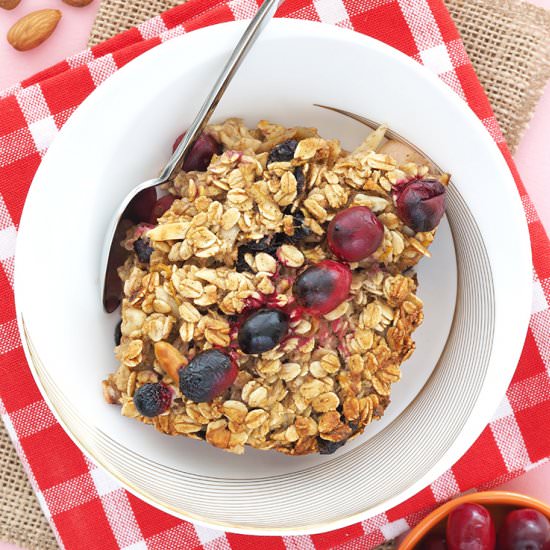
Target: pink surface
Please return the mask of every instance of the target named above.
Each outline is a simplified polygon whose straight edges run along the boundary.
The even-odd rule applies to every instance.
[[[530,196],[546,229],[547,234],[550,234],[550,199],[548,174],[550,174],[550,157],[549,153],[550,137],[550,84],[547,84],[545,92],[538,105],[529,127],[516,152],[514,159]],[[545,4],[550,10],[550,0],[546,0]]]
[[[530,197],[536,208],[547,233],[550,234],[550,194],[548,190],[548,175],[550,171],[550,155],[548,154],[550,138],[550,83],[548,83],[543,96],[540,100],[529,128],[525,134],[515,155],[514,159]],[[550,0],[531,0],[531,3],[550,10]],[[546,470],[546,475],[550,478],[550,470]],[[547,498],[550,502],[550,490],[547,494]]]
[[[84,8],[76,8],[66,5],[60,0],[22,0],[19,6],[11,11],[1,10],[0,27],[0,90],[8,87],[50,65],[85,48],[88,36],[99,4],[98,0]],[[538,106],[533,119],[515,155],[515,161],[531,198],[548,233],[550,233],[550,194],[548,190],[548,174],[550,174],[550,157],[548,153],[550,138],[550,83]],[[63,17],[52,37],[40,47],[28,52],[18,52],[9,46],[5,39],[7,31],[16,20],[31,11],[45,8],[55,8],[62,11]],[[550,503],[550,464],[546,464],[499,488],[527,494]],[[550,9],[550,0],[533,0],[535,4]],[[0,542],[0,550],[16,550],[16,547]]]
[[[69,56],[85,48],[96,13],[99,6],[99,0],[95,0],[88,6],[81,8],[72,7],[59,0],[22,0],[15,9],[7,11],[0,8],[0,90],[4,89]],[[47,8],[57,9],[62,12],[62,18],[52,36],[38,48],[25,52],[19,52],[15,50],[8,44],[6,37],[8,30],[18,19],[35,10]]]
[[[545,502],[550,503],[550,462],[543,465],[497,488],[500,489],[525,494],[533,497]]]

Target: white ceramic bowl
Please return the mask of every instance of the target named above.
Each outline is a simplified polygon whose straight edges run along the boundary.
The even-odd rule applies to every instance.
[[[232,456],[198,441],[168,437],[120,415],[118,408],[103,403],[100,381],[117,366],[112,353],[116,316],[103,313],[99,296],[99,260],[109,219],[126,192],[139,182],[155,176],[168,157],[173,140],[190,122],[212,81],[243,29],[244,23],[229,23],[197,31],[163,44],[128,64],[96,90],[71,117],[45,156],[28,195],[20,227],[16,260],[16,304],[29,362],[46,400],[75,443],[134,493],[150,503],[179,517],[244,533],[286,534],[323,531],[350,524],[396,505],[434,480],[463,454],[489,420],[511,378],[523,344],[530,305],[530,251],[527,230],[514,182],[501,154],[478,119],[458,97],[423,67],[386,45],[353,32],[316,23],[276,19],[258,42],[217,109],[215,120],[241,115],[250,125],[263,118],[289,125],[315,125],[326,137],[338,137],[348,149],[362,141],[367,129],[354,121],[313,106],[315,102],[335,106],[382,121],[420,147],[454,177],[449,193],[448,221],[444,220],[432,249],[433,257],[419,265],[420,294],[425,303],[425,324],[416,332],[417,351],[403,367],[403,380],[393,387],[392,402],[383,420],[370,426],[366,433],[331,456],[290,457],[247,449],[245,456]]]

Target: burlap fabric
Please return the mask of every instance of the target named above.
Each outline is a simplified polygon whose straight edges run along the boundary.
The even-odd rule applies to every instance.
[[[54,550],[58,548],[56,540],[49,526],[48,522],[42,513],[40,506],[28,480],[26,474],[2,422],[0,420],[0,540],[11,542],[25,548],[40,550]]]
[[[530,119],[545,83],[550,77],[550,12],[534,6],[514,0],[445,0],[448,8],[461,33],[464,43],[479,77],[488,95],[510,148],[514,150]],[[58,548],[54,536],[41,510],[16,453],[3,426],[0,421],[0,539],[12,542],[29,549],[48,550]],[[181,3],[177,0],[103,0],[88,43],[93,45]],[[380,548],[388,550],[394,547],[391,542]]]

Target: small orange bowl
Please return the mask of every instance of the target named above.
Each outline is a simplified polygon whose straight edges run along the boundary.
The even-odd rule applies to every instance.
[[[447,518],[451,510],[464,503],[475,503],[485,506],[489,511],[493,519],[497,532],[507,513],[515,509],[524,508],[531,508],[537,510],[543,514],[550,520],[550,506],[534,498],[512,492],[500,491],[489,491],[485,492],[467,494],[448,502],[436,509],[427,516],[409,532],[399,545],[399,550],[411,550],[419,546],[424,538],[430,534],[440,534],[444,536]]]

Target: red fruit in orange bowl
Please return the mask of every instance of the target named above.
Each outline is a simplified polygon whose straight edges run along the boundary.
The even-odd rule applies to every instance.
[[[543,514],[538,511],[533,509],[523,508],[508,513],[498,533],[497,549],[501,550],[550,550],[550,522]]]
[[[494,550],[496,537],[493,521],[489,512],[485,507],[478,504],[470,503],[464,503],[453,509],[450,513],[448,518],[446,531],[447,537],[447,546],[449,550]]]

